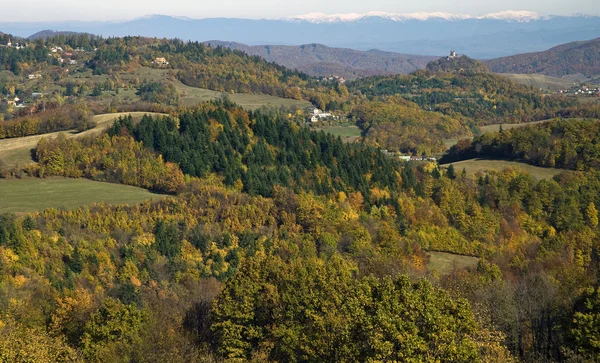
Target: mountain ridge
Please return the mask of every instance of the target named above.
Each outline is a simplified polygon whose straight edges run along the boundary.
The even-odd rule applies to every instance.
[[[577,74],[582,74],[589,78],[597,77],[600,73],[600,37],[586,41],[577,41],[559,45],[544,51],[538,52],[533,52],[521,54],[489,60],[483,62],[494,72],[501,73],[542,74],[555,77],[560,77]]]
[[[465,14],[457,14],[445,12],[426,12],[404,13],[397,13],[374,11],[363,13],[345,13],[335,14],[313,13],[283,18],[281,20],[296,21],[305,21],[314,23],[351,22],[362,20],[368,18],[381,18],[395,21],[418,20],[423,21],[431,19],[437,19],[451,21],[457,20],[478,19],[487,19],[522,22],[543,19],[550,19],[553,15],[542,15],[534,12],[526,11],[518,11],[508,10],[499,12],[486,14],[482,16],[476,16]]]
[[[335,75],[349,79],[367,76],[380,75],[406,74],[419,69],[424,69],[427,63],[438,58],[437,56],[423,56],[388,52],[375,49],[364,51],[345,48],[328,47],[322,44],[315,43],[296,46],[276,45],[259,45],[251,46],[235,42],[218,41],[212,40],[204,43],[214,46],[220,46],[242,51],[250,55],[258,56],[291,69],[295,69],[313,76],[326,76]]]
[[[176,38],[203,42],[218,39],[250,45],[278,44],[291,45],[318,43],[332,47],[362,50],[377,49],[405,54],[416,54],[434,56],[448,53],[450,49],[477,59],[489,59],[534,51],[542,51],[560,44],[583,39],[592,39],[600,36],[600,16],[577,16],[573,17],[557,16],[533,18],[526,22],[508,21],[511,16],[499,14],[483,19],[473,18],[449,21],[437,19],[395,21],[378,17],[364,18],[350,22],[313,23],[306,21],[299,21],[222,18],[196,19],[157,15],[119,22],[87,22],[81,21],[59,22],[0,22],[0,29],[5,32],[25,37],[45,29],[96,34],[106,37],[139,36],[163,38]]]

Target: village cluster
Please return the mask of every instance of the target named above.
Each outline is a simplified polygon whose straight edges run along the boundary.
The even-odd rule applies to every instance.
[[[586,86],[578,86],[567,89],[560,89],[558,92],[562,94],[573,95],[586,95],[590,96],[593,95],[600,96],[600,87],[593,88]]]
[[[393,152],[386,150],[382,150],[383,153],[387,156],[391,158],[398,159],[402,161],[408,162],[423,161],[431,161],[436,162],[437,158],[432,156],[420,155],[422,156],[412,155],[405,155],[399,152]]]
[[[59,46],[48,46],[48,56],[53,58],[60,64],[77,65],[81,54],[88,52],[83,48],[68,49],[66,50]],[[4,95],[0,104],[4,103],[9,107],[20,109],[27,107],[27,105],[23,97],[17,97],[13,95]],[[29,47],[30,45],[26,43],[22,44],[18,43],[14,43],[9,39],[7,43],[0,45],[3,48],[10,48],[18,50],[23,50]],[[30,72],[29,74],[25,75],[26,79],[31,81],[44,78],[43,77],[42,73],[36,72]],[[44,95],[42,92],[33,92],[31,95],[31,101]],[[62,68],[61,72],[69,72],[69,68]]]

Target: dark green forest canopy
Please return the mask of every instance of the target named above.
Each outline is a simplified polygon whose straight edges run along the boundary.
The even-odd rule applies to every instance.
[[[308,127],[300,127],[288,121],[284,113],[268,111],[247,112],[234,105],[213,103],[191,111],[184,111],[178,115],[178,121],[168,117],[144,117],[137,125],[116,123],[108,134],[119,134],[124,127],[146,146],[163,155],[166,160],[178,163],[186,174],[202,177],[215,172],[224,176],[225,184],[234,186],[238,180],[243,183],[244,191],[254,195],[271,196],[274,185],[290,187],[296,190],[312,190],[319,194],[329,194],[335,191],[359,191],[369,200],[371,188],[376,187],[394,192],[400,189],[399,179],[400,169],[399,164],[372,147],[347,144],[327,133],[311,131]],[[369,181],[365,175],[370,175]]]

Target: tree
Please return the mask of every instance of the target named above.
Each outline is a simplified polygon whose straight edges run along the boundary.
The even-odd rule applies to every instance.
[[[157,248],[159,252],[168,258],[171,259],[177,256],[181,253],[181,241],[179,236],[179,232],[176,225],[172,223],[166,223],[161,220],[156,225],[154,231],[156,243]]]
[[[212,326],[217,351],[226,358],[267,360],[293,362],[298,361],[320,361],[324,362],[353,361],[461,362],[478,360],[481,356],[477,346],[477,324],[467,302],[453,299],[446,293],[436,289],[424,281],[414,284],[405,276],[380,279],[371,277],[354,278],[352,265],[335,255],[329,261],[295,258],[287,262],[275,257],[258,257],[247,260],[234,277],[227,281],[224,289],[214,302],[211,310]]]
[[[572,316],[571,328],[569,332],[570,337],[574,350],[588,359],[595,361],[600,361],[600,288],[591,288],[584,291],[575,305],[575,309]]]
[[[587,207],[586,210],[586,216],[588,224],[591,228],[595,228],[597,227],[599,222],[598,213],[594,203],[590,202]]]
[[[446,174],[448,178],[452,180],[456,179],[456,174],[455,169],[453,164],[450,164],[447,169],[447,173]]]
[[[118,357],[120,361],[128,361],[127,357],[137,354],[133,350],[135,344],[139,344],[143,325],[147,318],[147,313],[133,305],[125,305],[117,300],[108,297],[104,302],[102,308],[92,315],[90,319],[86,324],[84,333],[82,339],[82,349],[85,357],[90,360],[95,361],[102,361],[109,360],[113,361]]]

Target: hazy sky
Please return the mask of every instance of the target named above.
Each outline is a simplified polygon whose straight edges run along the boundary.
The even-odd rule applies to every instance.
[[[272,0],[170,0],[97,0],[93,1],[77,0],[0,0],[0,21],[102,20],[129,19],[150,14],[161,14],[196,18],[217,17],[276,18],[316,12],[331,13],[341,13],[379,11],[402,13],[415,12],[431,12],[436,11],[477,15],[506,10],[524,10],[536,12],[546,15],[600,14],[600,0],[421,0],[417,1],[393,0],[301,0],[276,1]]]

